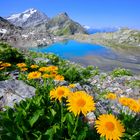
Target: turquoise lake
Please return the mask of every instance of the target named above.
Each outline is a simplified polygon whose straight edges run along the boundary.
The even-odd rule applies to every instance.
[[[62,58],[70,60],[85,66],[90,65],[98,66],[101,70],[105,70],[106,71],[111,70],[117,67],[121,67],[128,68],[134,71],[134,72],[138,72],[140,69],[140,57],[129,54],[123,54],[119,52],[117,52],[108,47],[103,46],[94,44],[84,43],[78,42],[73,40],[69,40],[67,41],[55,43],[49,46],[45,46],[34,48],[29,49],[36,52],[49,53],[54,53]]]

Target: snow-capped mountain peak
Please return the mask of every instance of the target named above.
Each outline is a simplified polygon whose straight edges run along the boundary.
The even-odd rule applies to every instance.
[[[37,12],[37,10],[33,8],[31,8],[27,10],[22,13],[28,13],[32,14],[36,12]]]
[[[28,27],[39,24],[39,23],[48,21],[49,18],[43,13],[33,8],[31,8],[21,13],[15,14],[12,15],[7,18],[7,20],[8,20],[12,23],[17,26],[26,27]]]

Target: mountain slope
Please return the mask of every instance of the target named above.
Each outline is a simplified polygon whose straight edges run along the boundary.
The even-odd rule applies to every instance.
[[[44,30],[35,30],[37,29],[31,30],[30,28],[24,29],[20,28],[22,27],[17,27],[5,19],[1,17],[0,18],[0,41],[2,41],[7,42],[13,46],[18,47],[33,47],[41,45],[45,45],[53,43],[55,41],[54,36],[55,35],[50,34],[48,31]]]
[[[20,36],[20,31],[21,33],[22,29],[21,27],[17,27],[14,25],[10,23],[10,22],[5,19],[1,17],[0,18],[0,41],[3,41],[10,42],[12,39],[13,41],[16,40],[16,36]]]
[[[46,29],[48,30],[55,35],[69,35],[79,33],[86,33],[85,29],[78,23],[70,19],[67,13],[62,13],[60,14],[59,14],[53,18],[49,20],[46,24]]]
[[[7,20],[14,24],[14,25],[23,27],[24,28],[37,25],[38,24],[45,22],[46,22],[50,19],[45,14],[33,8],[29,9],[21,13],[10,15],[12,16],[7,17]]]
[[[7,32],[11,30],[20,29],[22,28],[18,27],[15,26],[7,20],[1,17],[0,18],[0,29],[4,29],[8,31]],[[5,33],[6,33],[6,32],[5,31]]]
[[[132,47],[139,47],[140,49],[140,31],[136,30],[129,29],[125,28],[124,28],[122,29],[121,29],[115,32],[109,33],[101,33],[95,34],[94,33],[93,38],[96,40],[100,42],[104,42],[110,44],[114,44],[115,46],[115,44],[119,46],[119,45],[121,46],[125,45],[123,46]]]

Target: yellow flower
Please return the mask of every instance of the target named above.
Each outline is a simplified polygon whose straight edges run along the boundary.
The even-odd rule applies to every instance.
[[[0,65],[1,64],[4,62],[0,61]]]
[[[56,75],[54,79],[56,80],[63,81],[64,80],[64,76],[58,75]]]
[[[26,64],[24,63],[18,63],[17,65],[19,68],[26,67]]]
[[[106,97],[107,99],[114,100],[117,98],[116,94],[112,93],[108,93]]]
[[[70,95],[67,101],[68,103],[67,102],[68,109],[69,111],[74,113],[75,116],[80,114],[80,113],[84,114],[85,117],[87,113],[95,110],[95,104],[92,96],[88,95],[86,92],[82,91],[78,91]]]
[[[125,132],[124,126],[122,125],[120,121],[115,118],[116,117],[110,114],[102,114],[104,115],[100,115],[98,119],[99,120],[96,120],[95,124],[96,124],[95,126],[97,130],[97,132],[102,136],[100,137],[104,137],[105,135],[106,139],[107,140],[120,140],[120,136],[121,137],[123,136],[123,132]]]
[[[137,100],[140,105],[140,98]]]
[[[140,112],[140,104],[136,101],[132,102],[130,105],[129,103],[129,108],[133,111],[137,113]]]
[[[39,68],[39,71],[44,72],[48,71],[48,67],[43,67]]]
[[[50,98],[52,99],[56,99],[57,100],[58,99],[61,103],[61,101],[64,96],[65,99],[68,95],[69,97],[70,91],[67,87],[62,86],[60,87],[59,85],[59,87],[51,91],[50,92]]]
[[[136,102],[135,100],[131,98],[127,98],[128,106],[129,106]]]
[[[44,78],[49,78],[52,77],[48,74],[43,74],[42,77],[42,78],[46,79]]]
[[[120,104],[125,105],[123,106],[128,106],[129,102],[128,103],[128,98],[126,97],[120,97],[119,100]]]
[[[50,74],[53,78],[54,77],[57,75],[57,71],[51,71]]]
[[[69,87],[72,88],[76,87],[76,85],[74,84],[69,84]]]
[[[56,66],[48,66],[48,71],[57,71],[58,69],[58,67]]]
[[[31,72],[29,73],[27,78],[30,79],[37,79],[41,77],[41,73],[37,71],[33,72]]]
[[[30,67],[33,69],[40,67],[37,65],[31,65]]]
[[[24,68],[24,67],[19,70],[23,71],[27,71],[28,69],[29,68]]]
[[[12,65],[9,63],[2,63],[1,66],[4,67],[10,67]]]

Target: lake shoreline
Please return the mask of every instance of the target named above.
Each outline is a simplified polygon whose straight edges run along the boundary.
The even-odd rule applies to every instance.
[[[62,42],[58,42],[49,46],[44,46],[36,48],[31,48],[31,50],[38,52],[48,52],[53,53],[63,58],[80,64],[85,66],[92,65],[99,67],[101,70],[106,71],[110,71],[118,67],[129,69],[138,74],[140,70],[140,58],[139,56],[127,55],[122,54],[124,53],[119,53],[115,51],[108,47],[94,44],[78,42],[73,40],[66,40]]]

